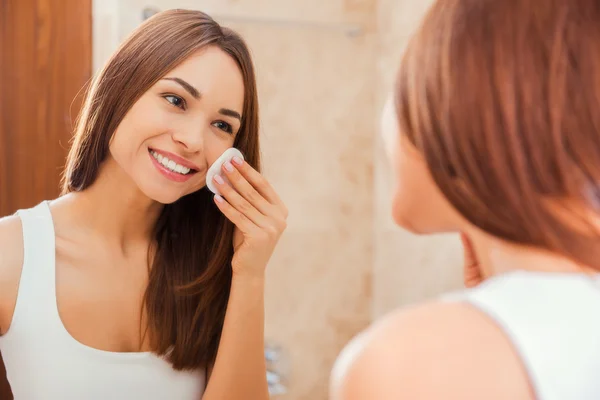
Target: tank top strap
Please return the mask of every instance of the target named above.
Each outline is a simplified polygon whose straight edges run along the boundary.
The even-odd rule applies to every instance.
[[[492,320],[511,343],[522,362],[537,398],[547,400],[577,399],[582,400],[595,400],[599,398],[600,384],[593,374],[600,370],[600,320],[597,316],[600,309],[600,298],[599,275],[514,271],[488,279],[476,287],[441,296],[443,300],[465,302],[473,306]]]
[[[56,303],[55,254],[56,250],[54,226],[48,202],[44,201],[33,208],[17,211],[17,215],[21,218],[24,250],[24,257],[15,310],[9,332],[18,329],[20,322],[23,318],[32,319],[34,326],[47,325],[43,323],[53,321],[57,316]],[[27,325],[28,329],[32,327],[28,322]]]

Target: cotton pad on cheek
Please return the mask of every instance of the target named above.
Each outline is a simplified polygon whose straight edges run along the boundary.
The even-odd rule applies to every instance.
[[[227,178],[224,174],[221,174],[223,164],[228,161],[232,161],[233,157],[238,157],[243,160],[244,158],[242,154],[238,149],[234,148],[229,148],[214,162],[208,170],[206,176],[206,185],[209,190],[214,194],[221,195],[217,188],[213,178],[216,175],[220,175],[226,183],[230,183]]]

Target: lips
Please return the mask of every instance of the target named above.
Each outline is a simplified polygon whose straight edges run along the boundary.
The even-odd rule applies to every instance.
[[[162,155],[153,150],[149,150],[150,154],[164,167],[173,172],[178,173],[184,175],[195,172],[194,170],[188,167],[182,165],[169,158]]]
[[[199,171],[200,167],[188,160],[176,154],[163,150],[155,148],[148,148],[148,150],[168,158],[176,163],[195,171]]]
[[[176,155],[162,150],[148,148],[149,157],[157,170],[166,178],[174,182],[180,183],[185,182],[191,178],[195,174],[200,170],[195,164]]]

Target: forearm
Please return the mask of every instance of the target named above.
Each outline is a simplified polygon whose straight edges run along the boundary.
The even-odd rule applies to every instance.
[[[222,334],[215,362],[203,400],[241,400],[251,399],[256,400],[269,399],[266,377],[266,365],[264,355],[264,277],[240,277],[234,276]]]

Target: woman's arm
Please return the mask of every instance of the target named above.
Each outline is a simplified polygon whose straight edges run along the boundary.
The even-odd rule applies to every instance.
[[[215,363],[212,370],[203,400],[238,399],[252,399],[260,400],[269,398],[266,377],[266,366],[264,352],[264,278],[234,277],[222,335]]]
[[[234,235],[232,267],[233,274],[231,290],[222,335],[214,365],[203,400],[269,400],[264,351],[264,283],[265,269],[279,239],[286,227],[287,209],[277,194],[266,180],[246,162],[234,158],[234,164],[226,163],[223,167],[223,172],[231,183],[231,186],[219,179],[214,180],[222,196],[215,196],[215,204],[227,218],[235,224],[236,228]]]
[[[534,399],[524,367],[508,339],[493,322],[469,305],[457,303],[433,303],[393,314],[375,325],[356,340],[342,353],[333,371],[331,383],[331,400],[385,400],[408,399],[432,400],[443,399],[530,400]]]
[[[15,308],[19,283],[23,264],[23,236],[20,218],[16,216],[5,217],[0,219],[0,334],[4,334],[9,328]]]

